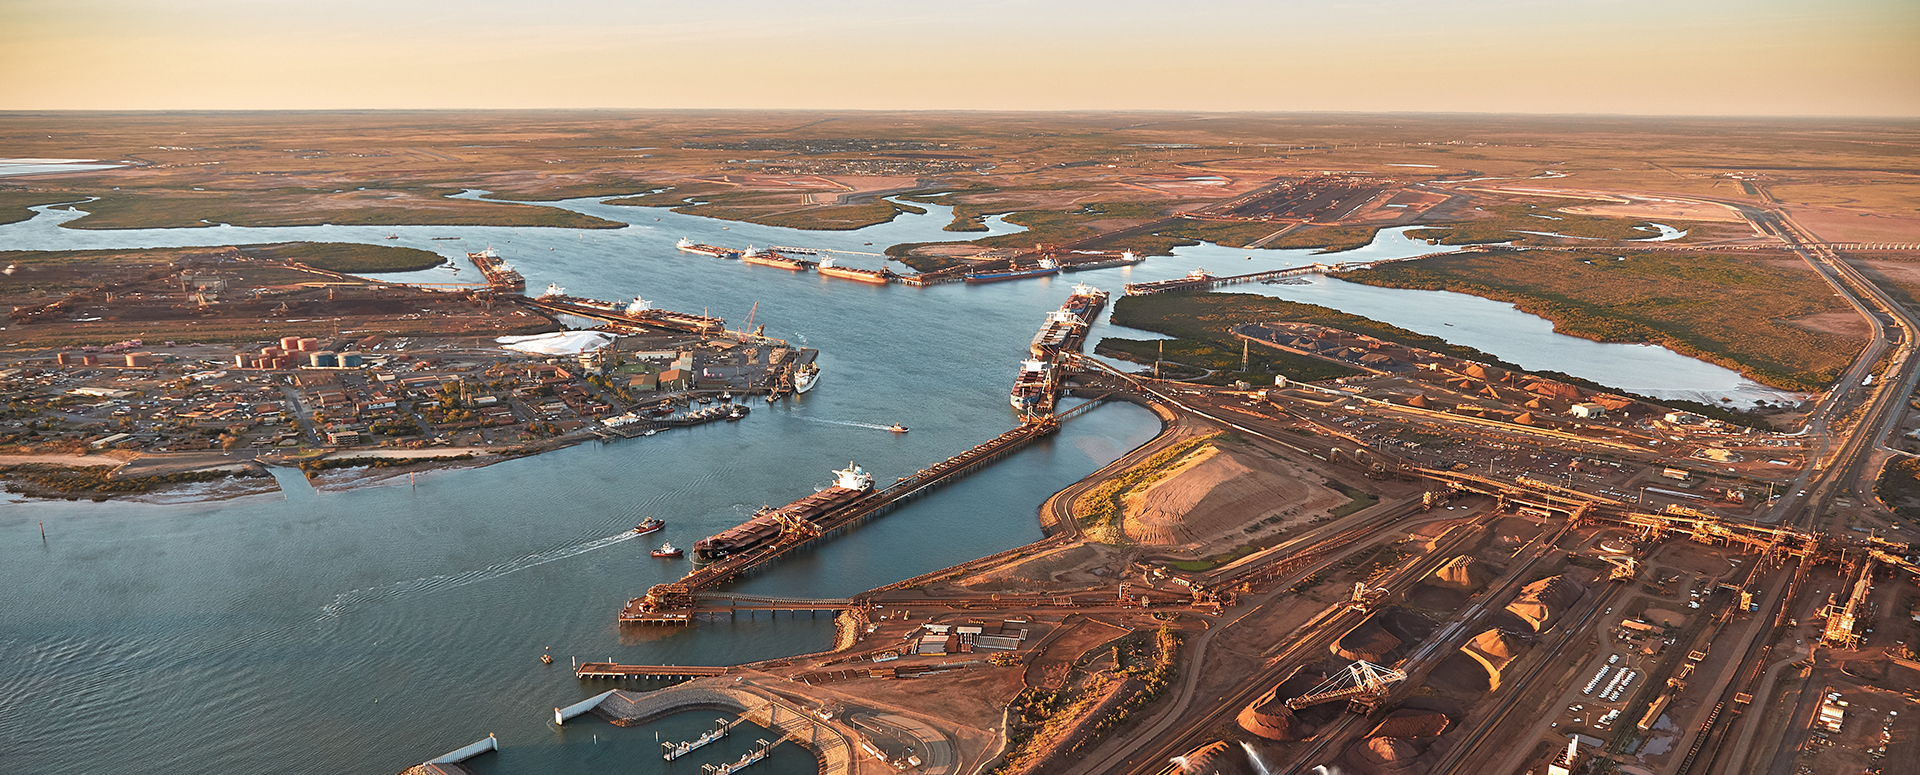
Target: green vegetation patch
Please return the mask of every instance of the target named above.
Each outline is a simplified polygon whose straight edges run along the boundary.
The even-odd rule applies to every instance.
[[[317,243],[295,242],[240,247],[243,253],[256,258],[293,261],[329,271],[353,274],[418,271],[442,264],[447,259],[430,251],[408,247],[353,243]]]
[[[1881,471],[1875,486],[1875,493],[1881,502],[1896,514],[1909,520],[1920,521],[1920,458],[1897,456],[1890,459]]]
[[[1559,243],[1557,239],[1527,232],[1548,232],[1569,237],[1614,240],[1635,240],[1658,236],[1659,231],[1644,220],[1631,220],[1567,213],[1559,208],[1603,204],[1599,202],[1561,202],[1551,206],[1534,203],[1521,203],[1481,207],[1488,217],[1440,224],[1435,227],[1408,231],[1407,236],[1443,245],[1461,245],[1509,242],[1546,245]]]
[[[1298,322],[1318,324],[1495,365],[1503,365],[1499,360],[1479,350],[1330,308],[1257,295],[1210,293],[1163,293],[1140,296],[1122,296],[1115,304],[1111,322],[1117,325],[1146,330],[1181,338],[1228,346],[1236,363],[1241,347],[1231,328],[1245,323]]]
[[[457,191],[433,188],[406,188],[341,191],[293,188],[264,191],[190,191],[155,189],[98,192],[98,200],[75,206],[90,215],[62,224],[66,229],[207,228],[222,223],[250,227],[306,226],[329,224],[352,225],[460,225],[589,228],[623,228],[625,224],[548,206],[454,199],[445,196]]]
[[[1332,253],[1364,247],[1374,241],[1379,226],[1300,226],[1262,245],[1262,249],[1297,249],[1318,248],[1320,253]],[[1228,247],[1248,247],[1252,243],[1286,228],[1287,224],[1263,222],[1212,222],[1183,220],[1174,226],[1156,231],[1158,235],[1206,242]]]
[[[675,212],[717,219],[801,229],[834,231],[853,230],[892,221],[899,213],[926,214],[925,208],[880,198],[861,204],[817,206],[801,204],[794,193],[746,190],[708,184],[693,184],[667,188],[639,196],[608,200],[608,204],[634,206],[671,207]]]
[[[1029,248],[1035,244],[1059,244],[1092,236],[1100,231],[1092,222],[1108,220],[1148,220],[1163,217],[1163,210],[1157,205],[1129,202],[1094,202],[1083,204],[1079,209],[1070,211],[1044,210],[1026,210],[1010,213],[1005,221],[1026,227],[1026,232],[988,237],[972,242],[983,247]]]
[[[548,202],[569,199],[631,195],[637,192],[648,192],[658,187],[641,180],[615,177],[611,177],[588,181],[550,182],[495,188],[482,195],[482,199],[500,201]]]
[[[1182,560],[1167,562],[1169,566],[1177,570],[1188,572],[1205,572],[1232,562],[1259,551],[1261,547],[1251,544],[1240,546],[1233,550],[1208,556],[1197,560]]]
[[[44,192],[13,190],[0,190],[0,224],[12,223],[26,220],[36,215],[30,208],[36,206],[78,201],[86,197],[66,192]]]
[[[300,462],[299,467],[308,478],[323,471],[344,468],[364,467],[375,468],[389,468],[423,464],[468,461],[476,458],[473,453],[457,455],[422,457],[399,457],[371,456],[310,459]]]
[[[1326,360],[1257,346],[1246,348],[1246,369],[1242,371],[1242,346],[1237,342],[1208,339],[1139,340],[1104,337],[1095,348],[1095,353],[1148,365],[1163,358],[1167,365],[1186,365],[1215,372],[1202,378],[1202,382],[1225,384],[1237,379],[1260,384],[1272,384],[1275,375],[1286,375],[1290,379],[1301,381],[1316,381],[1360,374],[1359,370]]]
[[[1329,481],[1328,484],[1350,498],[1349,502],[1333,509],[1329,515],[1335,518],[1339,518],[1347,516],[1369,507],[1379,502],[1378,496],[1372,493],[1354,488],[1337,481]]]
[[[1395,263],[1339,275],[1341,279],[1377,286],[1461,292],[1514,304],[1522,310],[1554,322],[1556,332],[1603,342],[1649,342],[1742,372],[1746,377],[1779,389],[1817,392],[1839,377],[1863,342],[1794,322],[1815,315],[1850,312],[1819,278],[1798,267],[1780,267],[1749,256],[1554,250],[1494,251]]]
[[[172,484],[211,481],[226,478],[235,474],[232,470],[200,470],[141,477],[115,478],[111,476],[114,466],[68,467],[48,464],[20,464],[16,465],[0,465],[0,478],[9,481],[7,491],[32,493],[36,490],[70,496],[103,496],[109,494],[144,493]],[[23,489],[16,482],[29,485]]]

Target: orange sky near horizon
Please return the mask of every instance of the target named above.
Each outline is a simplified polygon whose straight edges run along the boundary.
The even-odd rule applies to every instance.
[[[561,2],[286,0],[8,0],[0,5],[0,110],[114,109],[701,108],[849,109],[1383,111],[1756,115],[1920,116],[1920,3],[1889,0],[1652,2],[1648,0],[1471,2],[1455,0],[1299,3],[1224,2],[1189,8],[1145,2],[986,2],[925,7],[897,2],[718,0],[697,4],[565,0]]]

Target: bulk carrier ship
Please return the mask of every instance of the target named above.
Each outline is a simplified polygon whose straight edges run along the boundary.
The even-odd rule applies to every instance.
[[[782,532],[784,524],[798,521],[818,524],[873,490],[873,476],[851,462],[848,468],[834,471],[836,478],[834,485],[778,508],[763,507],[746,522],[694,543],[693,550],[697,559],[709,562],[755,549],[776,539]]]
[[[890,271],[838,266],[831,257],[821,261],[817,266],[817,270],[821,275],[875,284],[885,284],[891,281],[894,276]]]
[[[1056,274],[1060,271],[1059,267],[1053,260],[1042,258],[1034,268],[984,273],[969,272],[965,277],[965,283],[976,284],[1022,279],[1045,276]]]
[[[745,263],[754,264],[798,271],[804,271],[813,265],[813,262],[792,258],[772,250],[760,250],[750,245],[738,258]]]
[[[1010,394],[1010,404],[1024,419],[1043,417],[1052,414],[1056,388],[1054,366],[1049,362],[1038,360],[1028,360],[1023,363]]]
[[[480,252],[468,252],[467,256],[495,291],[524,291],[526,286],[524,277],[504,261],[491,246]]]
[[[1081,262],[1068,263],[1062,264],[1062,272],[1074,272],[1133,265],[1143,262],[1144,258],[1136,256],[1132,251],[1126,251],[1116,258],[1107,258]]]
[[[731,259],[740,257],[740,251],[705,244],[695,243],[683,236],[676,244],[677,249],[684,252],[716,258]]]
[[[1073,293],[1059,309],[1049,314],[1047,320],[1031,342],[1030,351],[1034,359],[1051,360],[1055,354],[1062,352],[1078,352],[1089,328],[1107,302],[1108,294],[1084,284],[1076,284]]]

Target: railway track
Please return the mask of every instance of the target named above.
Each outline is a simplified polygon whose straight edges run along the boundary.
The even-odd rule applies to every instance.
[[[1468,737],[1449,750],[1446,756],[1428,771],[1434,775],[1452,775],[1456,773],[1477,773],[1483,770],[1470,768],[1461,769],[1462,762],[1480,749],[1493,731],[1501,727],[1516,709],[1538,703],[1520,703],[1529,688],[1553,667],[1566,667],[1557,659],[1568,644],[1577,641],[1584,643],[1588,640],[1583,635],[1603,611],[1615,605],[1618,598],[1627,585],[1610,582],[1607,592],[1597,598],[1581,617],[1520,679],[1510,685],[1510,691],[1496,706],[1493,714],[1476,727]]]
[[[1092,775],[1119,773],[1154,775],[1171,757],[1199,745],[1198,736],[1230,721],[1244,707],[1308,660],[1325,653],[1327,646],[1368,614],[1341,605],[1329,608],[1297,629],[1308,634],[1287,644],[1283,650],[1267,659],[1265,667],[1243,680],[1231,694],[1210,701],[1193,697],[1204,662],[1205,643],[1196,641],[1193,662],[1183,673],[1181,692],[1167,713],[1149,727],[1129,736],[1123,747],[1088,758],[1070,772]],[[1472,531],[1461,531],[1421,560],[1404,566],[1382,586],[1398,592],[1423,578],[1455,551]],[[1208,639],[1286,594],[1284,587],[1268,593],[1264,599],[1201,637]],[[1389,520],[1374,523],[1359,531],[1349,530],[1328,539],[1342,538],[1357,551],[1366,544],[1354,539],[1401,524]],[[1335,552],[1279,581],[1298,578],[1333,567],[1347,553]],[[1197,700],[1211,706],[1200,716],[1181,722],[1189,703]]]

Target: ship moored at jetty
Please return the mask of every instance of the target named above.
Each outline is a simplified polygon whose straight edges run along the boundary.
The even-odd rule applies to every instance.
[[[1063,262],[1060,269],[1064,272],[1074,272],[1133,265],[1146,260],[1130,251],[1125,251],[1119,257],[1100,258],[1087,261],[1069,262]]]
[[[1131,284],[1126,285],[1126,296],[1147,295],[1160,292],[1208,288],[1214,279],[1214,275],[1201,268],[1196,268],[1183,277],[1143,283]]]
[[[875,284],[886,284],[896,276],[891,272],[884,269],[878,270],[839,266],[832,257],[821,261],[816,268],[821,275]]]
[[[1053,363],[1041,360],[1022,361],[1022,366],[1010,394],[1010,404],[1023,419],[1044,417],[1052,414],[1055,400],[1056,376]]]
[[[759,249],[750,245],[738,258],[745,263],[754,264],[798,271],[804,271],[813,266],[813,262],[794,258],[784,255],[776,251]]]
[[[717,258],[728,259],[738,258],[742,255],[739,251],[705,244],[695,243],[684,237],[675,244],[678,250],[689,253]]]
[[[724,330],[725,322],[719,318],[657,309],[639,296],[626,304],[569,295],[564,288],[551,284],[546,292],[526,302],[546,311],[592,318],[611,323],[636,325],[665,330],[706,335],[717,334]]]
[[[994,272],[970,272],[965,277],[965,282],[971,284],[987,283],[1046,276],[1057,274],[1061,268],[1051,259],[1043,258],[1033,267],[1022,269],[1011,269]]]
[[[819,370],[816,364],[808,363],[795,369],[792,378],[794,393],[799,394],[809,392],[819,381]]]
[[[508,291],[519,292],[525,290],[526,284],[524,277],[503,260],[491,246],[480,252],[468,252],[467,256],[495,291]]]
[[[1046,321],[1031,342],[1030,351],[1034,359],[1051,360],[1055,354],[1062,352],[1075,352],[1079,350],[1089,328],[1107,302],[1108,294],[1084,284],[1076,284],[1073,293],[1059,309],[1049,314]]]
[[[873,477],[857,465],[850,463],[848,468],[834,471],[836,477],[834,485],[778,508],[763,507],[746,522],[696,542],[692,547],[696,557],[703,561],[713,561],[756,548],[779,536],[785,526],[804,523],[817,524],[824,522],[837,512],[854,503],[873,490]]]

